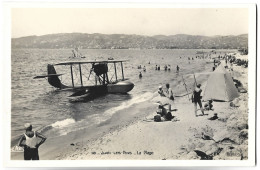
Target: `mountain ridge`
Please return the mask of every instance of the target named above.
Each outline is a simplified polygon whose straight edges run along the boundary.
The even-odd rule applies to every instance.
[[[38,36],[35,35],[17,38],[12,38],[12,48],[47,48],[54,49],[58,48],[65,49],[75,48],[76,47],[86,49],[131,49],[135,48],[142,49],[205,49],[231,49],[248,48],[248,34],[222,36],[218,35],[214,36],[192,35],[185,34],[167,35],[160,35],[148,36],[132,34],[107,34],[95,33],[91,34],[85,33],[77,33],[66,33],[50,34]]]

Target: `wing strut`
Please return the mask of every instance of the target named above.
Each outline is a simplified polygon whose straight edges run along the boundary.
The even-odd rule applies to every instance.
[[[83,86],[82,75],[81,68],[81,64],[79,64],[80,77],[81,85],[82,86]]]
[[[117,82],[117,72],[116,67],[116,63],[114,63],[115,74],[116,80]]]
[[[122,79],[124,80],[124,76],[123,67],[123,62],[121,62],[122,75]]]
[[[71,73],[72,85],[74,88],[74,84],[73,73],[72,64],[70,65]]]

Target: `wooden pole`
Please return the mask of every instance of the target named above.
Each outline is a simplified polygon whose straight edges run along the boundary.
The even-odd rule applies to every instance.
[[[195,82],[195,86],[197,86],[196,77],[195,79],[195,74],[193,72]]]
[[[73,76],[72,63],[70,66],[71,69],[71,73],[72,85],[74,88],[74,81]]]
[[[190,100],[189,95],[186,84],[182,75],[183,82],[188,96],[189,101]]]
[[[124,81],[124,75],[123,68],[123,64],[121,60],[121,64],[122,74],[122,78]]]
[[[115,74],[116,80],[117,82],[117,72],[116,67],[116,63],[114,63]]]
[[[82,75],[81,68],[81,64],[79,64],[80,77],[81,85],[82,86],[83,86]]]

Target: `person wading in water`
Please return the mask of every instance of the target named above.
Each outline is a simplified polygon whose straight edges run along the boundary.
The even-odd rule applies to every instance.
[[[47,138],[41,134],[35,131],[32,131],[32,125],[29,123],[24,124],[26,132],[23,134],[18,143],[18,146],[24,147],[24,160],[39,160],[39,156],[38,151],[39,146],[44,143]],[[38,144],[38,140],[40,138],[41,140]],[[24,141],[26,142],[23,142]]]

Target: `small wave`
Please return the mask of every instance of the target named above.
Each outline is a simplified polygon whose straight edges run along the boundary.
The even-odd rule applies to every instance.
[[[46,134],[46,133],[50,135],[48,138],[52,138],[54,137],[53,134],[55,134],[55,137],[60,136],[66,135],[67,134],[73,131],[78,130],[77,128],[73,130],[70,128],[68,128],[68,126],[76,122],[75,120],[71,118],[68,118],[63,120],[57,121],[49,125],[43,127],[37,130],[37,131],[41,133]]]
[[[87,128],[87,126],[85,125],[82,126],[78,125],[82,121],[76,122],[79,123],[75,126],[74,126],[76,121],[73,119],[67,118],[69,119],[63,119],[65,120],[58,121],[50,125],[45,126],[37,130],[39,132],[43,134],[48,135],[48,138],[55,138],[55,137],[67,135],[67,134],[72,132],[81,130]],[[72,129],[70,126],[71,124],[73,127]],[[74,125],[72,125],[73,123]]]
[[[75,123],[75,120],[70,118],[63,120],[55,122],[56,123],[51,124],[52,127],[57,128],[62,128],[71,124]]]
[[[106,111],[105,112],[102,116],[103,117],[102,119],[98,118],[99,122],[100,123],[107,120],[109,118],[114,114],[119,111],[130,107],[135,104],[146,101],[152,98],[153,97],[153,93],[149,92],[147,92],[143,94],[133,98],[131,100],[124,102],[120,105],[116,107],[111,108]]]
[[[42,127],[36,130],[36,131],[40,131],[39,132],[44,134],[45,132],[52,129],[53,127],[51,125],[47,125],[47,126]]]

